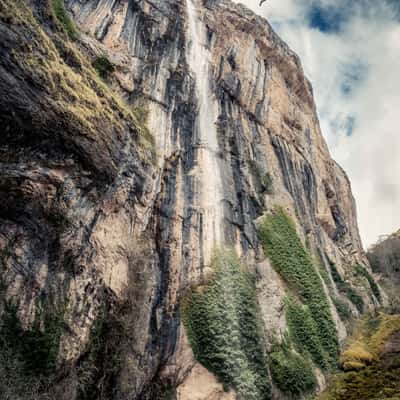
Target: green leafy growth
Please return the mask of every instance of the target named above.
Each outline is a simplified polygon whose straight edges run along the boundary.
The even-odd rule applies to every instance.
[[[24,374],[37,377],[42,376],[48,376],[53,373],[57,365],[57,359],[60,339],[63,327],[63,315],[47,314],[42,318],[37,316],[31,328],[27,330],[23,329],[17,316],[16,307],[7,303],[2,318],[0,329],[0,334],[1,338],[0,345],[0,351],[11,349],[14,356],[20,360]],[[41,321],[43,321],[43,330],[41,327]]]
[[[52,0],[52,4],[55,15],[63,28],[71,40],[76,40],[80,37],[74,23],[66,11],[65,6],[64,0]]]
[[[306,347],[315,362],[322,368],[326,369],[330,366],[336,365],[339,349],[337,331],[330,310],[329,303],[320,278],[313,264],[311,256],[305,248],[297,234],[295,226],[289,217],[282,209],[278,208],[272,213],[264,217],[259,226],[259,236],[266,254],[271,260],[274,267],[305,305],[304,307],[291,300],[287,300],[287,317],[291,332],[295,341],[300,349]]]
[[[314,375],[311,363],[292,351],[290,347],[287,343],[282,343],[284,344],[274,346],[274,348],[269,357],[269,365],[273,381],[282,392],[290,394],[295,397],[312,392],[313,392],[316,386],[316,379]]]
[[[364,309],[364,303],[362,297],[351,287],[349,283],[343,280],[336,267],[333,262],[329,261],[332,277],[336,285],[338,290],[348,298],[355,306],[359,312],[359,313],[363,313]]]
[[[381,302],[382,301],[380,289],[374,279],[371,275],[367,270],[367,269],[362,266],[358,263],[356,266],[356,272],[357,274],[362,276],[367,279],[367,280],[374,295],[379,302]]]
[[[333,302],[339,315],[342,320],[347,321],[345,320],[350,320],[352,316],[351,310],[348,304],[340,299],[339,298],[335,298],[334,297]]]
[[[108,80],[109,76],[115,69],[114,65],[111,62],[106,55],[100,55],[102,56],[97,56],[94,60],[92,65],[95,69],[100,77],[104,80]]]
[[[206,286],[198,288],[187,297],[182,305],[182,316],[194,354],[199,362],[216,375],[227,388],[233,388],[242,400],[265,400],[270,399],[270,386],[262,337],[262,331],[259,323],[255,284],[253,276],[243,270],[237,257],[231,251],[221,251],[216,253],[212,261],[214,272],[212,279]]]
[[[269,194],[273,194],[273,180],[272,176],[269,172],[263,173],[260,167],[255,160],[250,160],[249,163],[249,167],[251,174],[252,174],[259,191],[263,193]]]
[[[261,183],[263,191],[268,194],[272,194],[273,192],[273,180],[272,175],[268,172],[266,173],[261,175]]]
[[[318,329],[317,323],[313,317],[312,313],[307,305],[302,305],[292,298],[286,298],[286,316],[291,339],[292,339],[300,353],[305,354],[309,354],[312,360],[323,369],[329,369],[330,366],[333,366],[333,362],[324,348]]]

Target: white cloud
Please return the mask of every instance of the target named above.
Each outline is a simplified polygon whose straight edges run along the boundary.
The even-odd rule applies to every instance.
[[[363,3],[363,7],[354,7],[354,0],[267,0],[260,10],[258,0],[240,1],[267,18],[285,41],[300,55],[307,75],[313,83],[322,129],[334,157],[349,174],[357,203],[360,229],[364,244],[368,246],[377,240],[380,235],[390,233],[400,228],[400,143],[400,131],[398,121],[400,114],[400,23],[394,19],[395,13],[387,1]],[[306,17],[310,7],[317,1],[323,5],[340,3],[347,21],[339,31],[327,33],[308,26]]]

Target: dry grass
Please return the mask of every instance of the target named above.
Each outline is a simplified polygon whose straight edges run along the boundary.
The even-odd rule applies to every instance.
[[[345,372],[341,373],[334,377],[327,391],[322,394],[318,399],[323,400],[378,400],[400,399],[400,382],[398,378],[400,371],[400,357],[395,353],[383,355],[383,347],[394,334],[400,332],[400,315],[391,315],[381,314],[374,317],[365,317],[356,328],[347,348],[342,354],[340,361],[341,367]]]
[[[34,17],[30,8],[21,0],[0,0],[0,18],[13,25],[23,26],[29,36],[29,49],[22,46],[13,50],[13,63],[24,71],[28,71],[33,83],[46,91],[49,96],[56,102],[56,106],[67,114],[67,118],[77,123],[89,137],[98,136],[99,120],[102,126],[108,125],[113,127],[114,132],[124,132],[127,125],[131,125],[135,130],[139,131],[142,144],[148,147],[152,146],[153,140],[148,131],[119,96],[115,95],[100,78],[88,60],[80,53],[75,44],[56,34],[50,37]],[[73,61],[72,66],[67,64],[62,55],[67,55],[69,59]]]

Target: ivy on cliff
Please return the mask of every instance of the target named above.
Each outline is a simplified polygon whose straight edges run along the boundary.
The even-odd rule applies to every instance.
[[[232,251],[220,251],[213,257],[212,264],[214,274],[207,284],[194,290],[182,303],[182,316],[194,354],[197,360],[220,379],[226,388],[233,388],[243,400],[265,400],[270,399],[270,383],[264,350],[261,327],[259,323],[255,284],[253,276],[242,269],[239,261]]]
[[[378,301],[380,302],[382,301],[380,289],[372,276],[367,270],[367,269],[359,264],[357,264],[355,268],[357,274],[366,278],[372,291],[372,292]]]
[[[316,364],[324,369],[328,369],[336,365],[339,349],[336,327],[331,314],[329,303],[320,278],[314,266],[311,255],[305,248],[297,234],[295,226],[291,219],[281,208],[277,208],[270,214],[264,217],[259,225],[259,236],[263,246],[265,254],[270,258],[273,266],[287,283],[301,303],[293,299],[288,299],[286,303],[286,313],[290,334],[299,351],[307,350]]]
[[[364,303],[362,297],[351,287],[349,283],[343,280],[337,269],[335,265],[332,261],[329,261],[330,268],[333,279],[336,285],[338,290],[346,296],[355,306],[359,312],[359,313],[363,313],[364,309]]]
[[[316,384],[316,380],[311,363],[300,355],[293,352],[291,348],[290,342],[285,340],[280,344],[275,344],[272,351],[269,355],[269,365],[273,381],[280,390],[297,398],[303,394],[310,393],[314,391]]]

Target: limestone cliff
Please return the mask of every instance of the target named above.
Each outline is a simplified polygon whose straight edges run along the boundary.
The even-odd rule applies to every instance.
[[[235,399],[288,398],[272,365],[283,366],[276,348],[291,340],[296,343],[281,351],[310,367],[317,382],[295,393],[297,398],[324,385],[325,358],[319,364],[317,356],[328,353],[321,338],[321,354],[312,357],[295,339],[288,314],[291,309],[320,312],[337,343],[346,337],[346,320],[385,301],[369,270],[358,232],[355,206],[347,176],[331,158],[319,126],[311,85],[304,76],[300,61],[264,20],[240,5],[224,0],[65,0],[53,0],[0,0],[0,115],[2,130],[0,141],[0,226],[3,356],[7,362],[13,357],[13,368],[29,385],[16,381],[12,373],[0,371],[3,398],[110,399]],[[228,309],[233,301],[257,309],[248,319],[255,330],[263,368],[253,369],[253,356],[245,349],[240,356],[254,375],[260,374],[271,383],[247,389],[240,386],[247,378],[220,377],[213,366],[201,364],[201,350],[193,349],[198,332],[182,323],[182,302],[201,286],[212,292],[216,265],[223,269],[215,275],[248,288],[254,284],[255,305],[250,295],[234,290],[222,293]],[[215,262],[216,250],[229,249],[228,265],[234,265],[231,279],[226,279],[225,262]],[[233,324],[243,344],[242,311],[236,305]],[[285,267],[294,253],[302,259],[293,277]],[[33,348],[42,348],[38,370]],[[277,246],[293,245],[277,252],[288,259],[275,258]],[[283,226],[287,231],[273,236]]]

